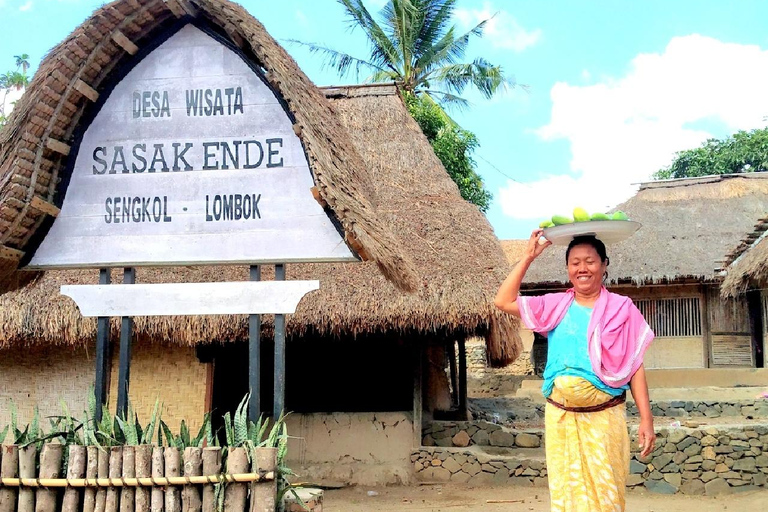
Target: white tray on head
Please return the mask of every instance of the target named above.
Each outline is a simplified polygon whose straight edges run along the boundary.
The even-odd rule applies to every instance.
[[[617,220],[604,220],[600,221],[593,221],[577,222],[546,228],[543,231],[544,237],[555,245],[561,245],[566,246],[570,243],[572,239],[578,236],[591,235],[597,238],[607,245],[622,241],[633,235],[641,226],[640,222]]]

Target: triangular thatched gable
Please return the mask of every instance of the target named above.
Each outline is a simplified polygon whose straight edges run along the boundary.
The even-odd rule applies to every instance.
[[[46,213],[50,205],[61,206],[60,183],[69,151],[87,111],[98,97],[100,88],[114,78],[123,61],[131,59],[140,47],[180,20],[201,20],[223,29],[226,37],[265,71],[266,78],[285,102],[295,121],[294,128],[304,147],[314,178],[320,201],[327,205],[327,210],[343,227],[346,241],[363,259],[374,261],[383,273],[400,289],[411,291],[418,287],[412,263],[399,249],[388,227],[382,224],[371,202],[372,178],[326,100],[286,52],[242,6],[225,0],[118,0],[99,9],[46,57],[0,135],[0,291],[14,288],[29,275],[15,272],[19,261],[36,232],[51,225]]]

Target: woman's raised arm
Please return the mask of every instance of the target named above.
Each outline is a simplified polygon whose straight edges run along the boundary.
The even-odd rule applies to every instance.
[[[538,229],[533,231],[523,256],[501,285],[496,295],[494,302],[495,306],[501,310],[516,316],[520,318],[520,312],[517,301],[522,281],[528,269],[533,261],[552,243],[548,240],[543,243],[539,243],[543,233],[542,229]]]

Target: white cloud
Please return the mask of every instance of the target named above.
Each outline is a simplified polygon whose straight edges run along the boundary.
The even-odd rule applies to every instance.
[[[482,9],[456,9],[455,14],[461,25],[468,29],[476,25],[483,20],[488,20],[484,27],[483,39],[489,41],[494,47],[511,50],[518,53],[535,44],[540,40],[542,33],[540,29],[529,31],[522,27],[515,18],[509,12],[499,9],[495,9],[490,2],[485,2]]]
[[[32,0],[28,0],[27,2],[19,7],[19,11],[25,12],[31,9],[33,2]]]
[[[296,10],[295,15],[298,24],[302,27],[308,27],[309,25],[309,21],[307,17],[304,13],[304,12],[300,10]]]
[[[517,218],[544,218],[555,213],[553,208],[569,212],[575,205],[600,209],[603,203],[618,204],[632,195],[630,184],[648,180],[653,172],[671,163],[675,152],[697,146],[710,137],[766,126],[763,117],[768,115],[768,98],[763,87],[768,80],[768,52],[756,46],[727,43],[699,35],[672,38],[662,54],[640,54],[633,59],[627,75],[614,79],[610,78],[585,86],[558,83],[551,89],[552,109],[550,122],[535,132],[544,140],[567,139],[571,148],[570,175],[545,178],[522,186],[511,181],[498,192],[504,214]],[[727,128],[725,133],[713,134],[690,126],[699,121],[715,122]]]

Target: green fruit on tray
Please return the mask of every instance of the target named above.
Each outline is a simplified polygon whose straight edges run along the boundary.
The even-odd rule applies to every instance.
[[[573,210],[573,217],[576,222],[582,222],[589,221],[590,217],[587,211],[582,208],[578,207]]]
[[[611,217],[603,213],[595,213],[591,216],[591,220],[596,221],[600,221],[611,220]]]
[[[553,224],[556,226],[561,225],[573,223],[573,219],[566,217],[557,215],[553,215],[551,219]]]
[[[539,224],[540,229],[541,228],[548,228],[554,226],[553,222],[551,220],[548,219],[543,221]]]
[[[628,220],[628,219],[627,215],[623,212],[621,211],[617,211],[612,215],[612,219],[615,220]]]

